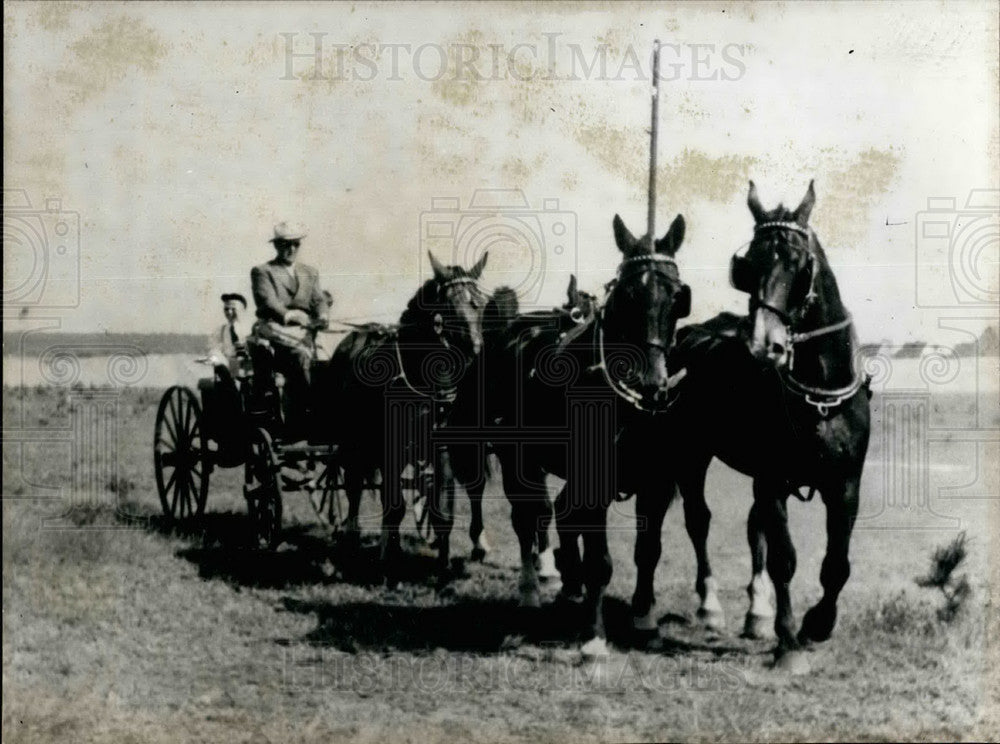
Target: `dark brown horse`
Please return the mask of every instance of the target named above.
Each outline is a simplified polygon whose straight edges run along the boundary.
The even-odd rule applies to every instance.
[[[677,321],[689,313],[690,292],[680,279],[674,257],[684,237],[684,220],[678,215],[663,239],[635,238],[616,215],[614,222],[615,240],[624,257],[604,303],[592,320],[569,330],[533,325],[511,336],[505,349],[500,374],[494,376],[500,422],[494,442],[502,466],[504,490],[512,506],[512,524],[521,549],[521,605],[537,607],[540,601],[538,575],[534,558],[539,527],[550,516],[545,477],[549,473],[567,481],[554,509],[560,546],[556,557],[566,597],[580,602],[583,618],[584,653],[600,654],[606,651],[602,617],[603,596],[612,572],[606,532],[607,509],[621,489],[614,470],[630,472],[629,490],[638,490],[637,481],[647,483],[651,492],[662,468],[661,456],[645,462],[645,470],[634,468],[632,453],[623,453],[619,441],[645,440],[644,431],[666,412],[671,402],[671,388],[682,375],[669,375],[666,363]]]
[[[469,271],[457,266],[443,266],[431,255],[433,277],[424,283],[403,312],[397,327],[360,329],[347,335],[335,350],[328,368],[328,382],[324,387],[327,419],[335,430],[332,439],[339,444],[349,511],[346,528],[348,539],[356,541],[359,533],[358,514],[363,483],[373,480],[377,471],[400,474],[408,464],[432,460],[436,474],[447,473],[446,450],[433,444],[433,429],[453,398],[459,383],[482,348],[481,317],[486,298],[477,283],[488,257],[484,255]],[[384,477],[382,484],[382,561],[387,583],[395,584],[400,547],[399,525],[406,511],[399,477]],[[448,565],[448,544],[454,516],[449,500],[431,504],[430,518],[439,546],[439,566],[443,574]]]
[[[744,631],[756,636],[773,616],[779,664],[792,671],[804,671],[804,659],[797,652],[804,643],[828,639],[836,622],[838,597],[850,574],[849,543],[858,508],[859,486],[869,438],[869,398],[865,381],[854,368],[857,338],[824,252],[808,221],[815,199],[812,182],[803,201],[793,212],[780,206],[770,212],[762,208],[752,181],[747,202],[755,220],[754,236],[745,254],[733,256],[730,279],[735,288],[750,295],[750,317],[744,321],[729,315],[681,329],[670,365],[688,369],[670,416],[672,469],[684,501],[685,519],[698,559],[697,591],[701,597],[700,615],[712,626],[723,622],[706,549],[710,515],[704,496],[705,474],[713,456],[753,479],[753,504],[747,523],[753,559],[753,577],[748,588],[751,604]],[[820,576],[825,594],[807,613],[796,635],[789,588],[796,566],[796,554],[788,531],[787,500],[791,494],[808,500],[818,490],[825,505],[828,542]],[[653,572],[659,556],[662,510],[639,503],[636,516],[651,526],[639,535],[644,546],[635,550],[639,579],[632,605],[639,625],[646,625],[653,601]],[[763,573],[765,561],[776,595],[777,615],[771,611]]]
[[[564,334],[593,320],[597,307],[597,297],[578,289],[575,275],[571,275],[567,291],[567,300],[561,307],[550,310],[521,313],[517,293],[509,287],[499,287],[485,304],[482,322],[483,350],[460,384],[456,398],[445,418],[444,430],[460,434],[449,448],[446,494],[443,498],[451,498],[453,493],[452,480],[460,482],[470,498],[471,509],[470,538],[473,544],[472,560],[482,560],[489,550],[482,517],[482,497],[488,471],[496,472],[492,445],[488,440],[490,427],[501,414],[495,407],[496,400],[491,397],[490,371],[496,374],[502,371],[504,349],[508,339],[536,329],[551,329]],[[548,518],[539,524],[537,534],[538,565],[541,578],[553,578],[558,576],[548,538],[548,529],[551,523],[551,507]]]

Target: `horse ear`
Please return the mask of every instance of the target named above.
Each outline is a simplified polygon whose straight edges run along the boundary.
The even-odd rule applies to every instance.
[[[749,190],[747,204],[756,222],[760,222],[764,221],[765,211],[760,202],[756,187],[752,179],[749,183]]]
[[[488,252],[485,252],[479,261],[470,269],[469,274],[471,278],[478,280],[485,267],[488,257]]]
[[[686,224],[682,215],[678,214],[675,218],[667,232],[662,239],[655,241],[655,253],[663,253],[669,256],[674,256],[681,245],[685,236]]]
[[[625,226],[619,215],[616,214],[613,220],[613,227],[616,244],[620,251],[627,256],[634,252],[637,242],[636,238],[632,234]]]
[[[575,274],[571,274],[569,284],[567,290],[567,296],[568,304],[575,306],[577,303],[578,299],[577,280]]]
[[[804,227],[807,226],[808,220],[815,202],[814,180],[811,180],[807,191],[802,201],[794,213],[794,220]]]
[[[441,281],[446,280],[448,276],[448,269],[440,263],[429,250],[428,252],[432,269],[436,280]]]

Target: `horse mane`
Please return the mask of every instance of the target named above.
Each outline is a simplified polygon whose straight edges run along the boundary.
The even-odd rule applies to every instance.
[[[514,289],[506,286],[500,286],[490,297],[483,310],[483,330],[491,332],[503,331],[517,318],[520,309],[517,294]]]
[[[428,319],[433,312],[434,306],[438,304],[438,282],[433,278],[425,281],[408,303],[400,318],[400,326],[416,326],[423,320]]]

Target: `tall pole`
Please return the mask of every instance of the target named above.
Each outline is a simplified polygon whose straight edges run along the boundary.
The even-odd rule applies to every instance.
[[[650,241],[655,241],[655,211],[656,195],[655,191],[657,151],[659,88],[659,71],[660,40],[654,40],[652,68],[652,83],[653,81],[651,108],[650,170],[649,175],[647,224]]]

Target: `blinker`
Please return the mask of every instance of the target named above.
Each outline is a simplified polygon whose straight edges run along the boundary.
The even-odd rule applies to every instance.
[[[689,285],[683,284],[675,297],[673,305],[673,313],[676,318],[685,318],[689,316],[691,311],[691,291]]]

